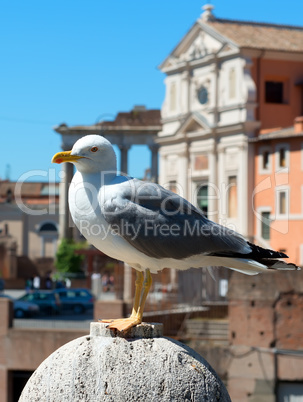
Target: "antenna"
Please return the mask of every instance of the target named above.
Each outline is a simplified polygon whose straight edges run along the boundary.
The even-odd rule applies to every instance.
[[[9,181],[10,181],[11,167],[11,165],[9,164],[6,165],[5,174],[5,179]]]

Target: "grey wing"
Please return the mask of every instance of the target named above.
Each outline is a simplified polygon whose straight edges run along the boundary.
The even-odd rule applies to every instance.
[[[110,197],[103,205],[101,209],[106,220],[118,234],[136,249],[153,258],[167,258],[182,259],[199,254],[211,255],[222,254],[247,254],[251,252],[251,248],[242,236],[231,230],[209,220],[196,208],[182,197],[156,184],[143,182],[133,179],[128,182],[120,183],[111,193],[116,195]]]

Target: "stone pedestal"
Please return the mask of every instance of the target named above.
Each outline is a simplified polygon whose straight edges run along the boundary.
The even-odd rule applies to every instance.
[[[52,354],[39,366],[26,385],[18,402],[38,401],[42,402],[109,401],[117,402],[121,401],[153,401],[157,402],[174,401],[212,401],[231,402],[224,386],[213,370],[203,358],[191,349],[180,343],[170,339],[162,337],[162,324],[142,324],[130,330],[127,334],[121,335],[107,329],[106,324],[98,323],[91,323],[90,335],[79,338],[65,345]]]

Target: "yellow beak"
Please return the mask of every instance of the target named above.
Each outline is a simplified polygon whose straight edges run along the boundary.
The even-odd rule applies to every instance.
[[[67,151],[63,152],[60,152],[55,154],[53,157],[51,162],[59,164],[65,162],[74,162],[78,160],[83,158],[82,156],[72,155],[71,156],[71,151]]]

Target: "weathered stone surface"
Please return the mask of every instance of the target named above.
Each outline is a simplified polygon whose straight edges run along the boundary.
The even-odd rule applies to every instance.
[[[290,293],[281,295],[275,306],[276,318],[276,337],[277,335],[276,347],[280,349],[302,350],[303,322],[302,316],[303,316],[303,294],[294,294]]]
[[[155,324],[143,324],[135,329],[126,337],[117,336],[102,323],[93,323],[91,327],[91,335],[79,338],[63,346],[47,358],[38,368],[28,382],[18,402],[49,402],[116,401],[152,401],[219,401],[223,402],[231,401],[224,386],[213,370],[203,358],[191,349],[181,343],[160,336],[162,328]]]
[[[255,380],[253,379],[241,378],[241,381],[237,378],[229,378],[228,381],[228,387],[230,395],[232,395],[232,402],[239,402],[248,401],[248,397],[253,394],[255,385]]]
[[[275,401],[275,381],[303,381],[303,360],[294,352],[302,349],[303,322],[301,318],[303,311],[303,271],[296,271],[270,272],[265,274],[249,277],[234,272],[229,283],[229,327],[230,353],[231,359],[228,370],[228,389],[233,402],[264,401]]]
[[[277,358],[278,378],[282,378],[284,382],[285,381],[298,381],[302,382],[303,378],[303,360],[301,356],[299,355],[278,355]]]
[[[274,355],[271,353],[264,353],[261,355],[259,350],[252,350],[252,348],[247,346],[231,346],[230,353],[233,358],[230,362],[230,366],[228,372],[229,377],[228,382],[228,387],[231,394],[230,379],[238,379],[238,382],[241,383],[243,379],[262,380],[266,378],[268,382],[275,380],[275,376]],[[233,395],[231,395],[232,399],[233,401]]]
[[[264,300],[249,301],[245,300],[241,301],[235,300],[237,301],[230,301],[229,306],[229,312],[230,344],[235,345],[241,345],[265,347],[270,347],[275,338],[275,324],[274,315],[275,311],[272,302]]]

